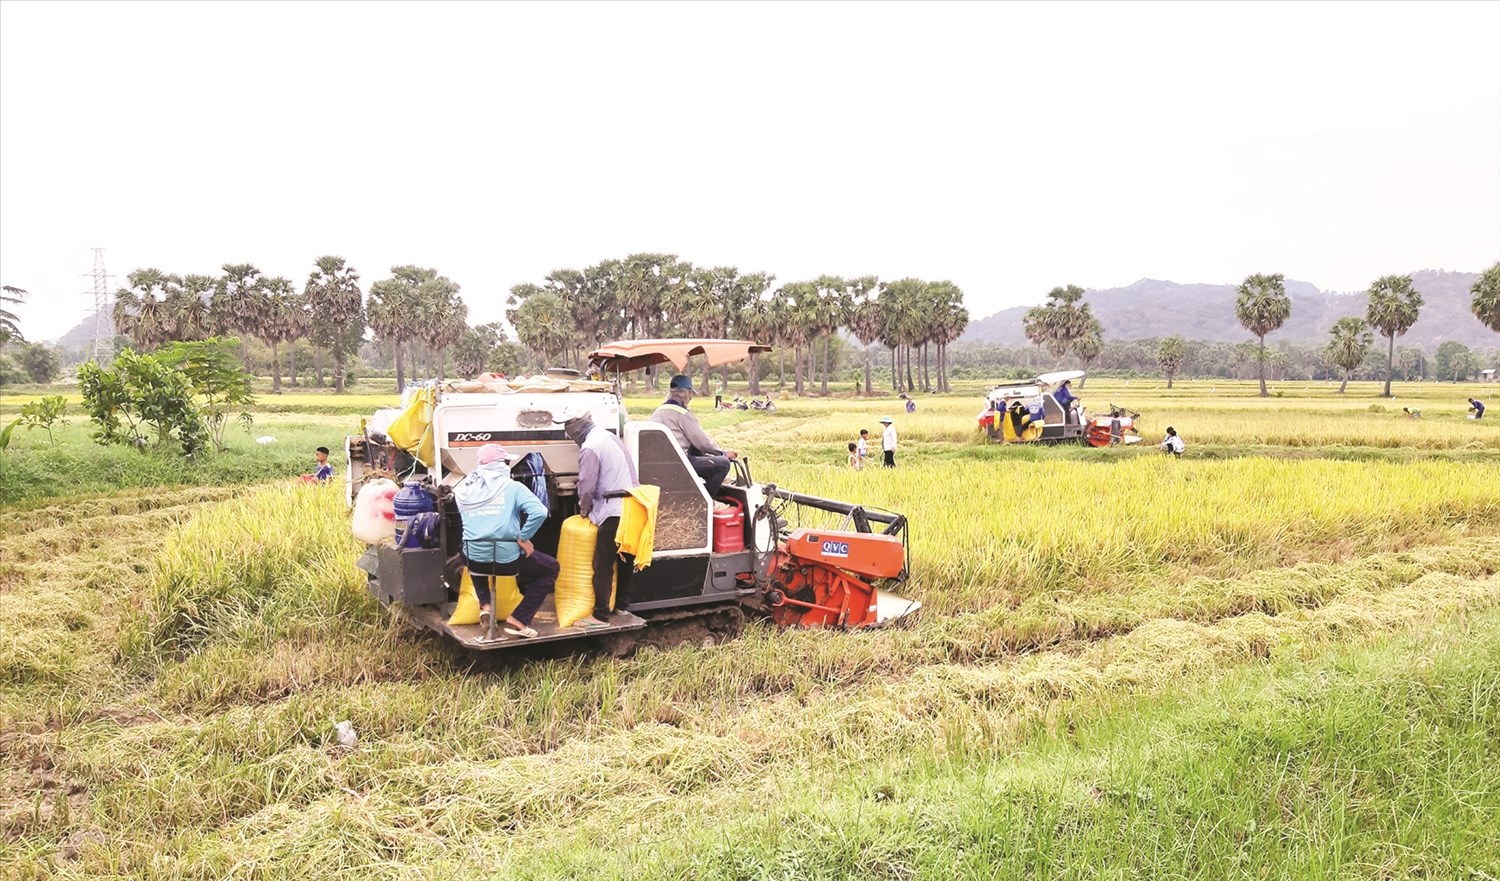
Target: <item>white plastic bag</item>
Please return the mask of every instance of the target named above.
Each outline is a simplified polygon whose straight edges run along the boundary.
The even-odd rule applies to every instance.
[[[377,479],[366,483],[360,490],[355,502],[352,518],[352,530],[354,537],[367,544],[372,545],[393,540],[395,530],[394,497],[398,489],[396,483],[388,479]]]
[[[402,410],[398,408],[382,408],[375,411],[367,422],[367,428],[373,434],[387,435],[390,424],[401,414]]]

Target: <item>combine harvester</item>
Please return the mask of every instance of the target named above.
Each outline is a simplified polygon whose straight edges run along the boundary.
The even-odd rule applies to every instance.
[[[985,405],[977,417],[978,426],[992,443],[1079,443],[1105,448],[1113,443],[1134,444],[1142,440],[1136,428],[1140,413],[1111,404],[1105,414],[1091,414],[1080,405],[1066,413],[1053,394],[1062,383],[1082,379],[1086,374],[1081,369],[1042,374],[1023,384],[994,386],[986,395]]]
[[[417,482],[433,494],[440,521],[432,548],[372,547],[359,563],[369,576],[369,590],[382,604],[472,650],[495,650],[542,642],[606,638],[610,652],[626,653],[639,643],[668,644],[686,638],[701,642],[734,637],[742,629],[746,611],[770,616],[780,626],[871,628],[916,611],[921,604],[887,591],[907,580],[907,521],[901,514],[820,498],[754,482],[747,459],[738,458],[718,500],[729,507],[718,509],[665,425],[627,419],[621,393],[622,374],[667,362],[684,371],[691,356],[704,355],[711,367],[736,362],[771,348],[742,340],[674,339],[615,342],[590,354],[593,367],[610,381],[588,381],[573,371],[555,371],[516,386],[477,382],[448,383],[435,397],[430,416],[432,463],[414,459],[374,428],[346,439],[349,501],[368,478],[383,477]],[[559,628],[551,597],[533,622],[537,638],[490,638],[479,625],[448,624],[457,600],[462,524],[451,489],[475,463],[479,447],[498,442],[515,455],[540,454],[550,514],[534,545],[556,557],[564,520],[577,513],[578,446],[563,433],[559,415],[584,413],[622,439],[642,483],[661,490],[651,564],[632,574],[625,598],[604,629]]]

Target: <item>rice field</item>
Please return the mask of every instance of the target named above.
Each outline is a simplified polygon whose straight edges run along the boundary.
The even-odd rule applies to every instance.
[[[1281,384],[1282,397],[1256,399],[1252,383],[1088,382],[1080,397],[1141,409],[1146,444],[1120,450],[982,446],[973,427],[981,388],[921,399],[910,416],[890,400],[779,398],[777,414],[704,413],[710,434],[747,454],[758,480],[895,510],[911,518],[912,594],[926,607],[902,626],[867,633],[783,632],[755,623],[736,641],[614,658],[584,653],[540,660],[474,659],[395,622],[363,592],[340,498],[284,479],[304,466],[288,449],[336,442],[371,401],[283,395],[255,426],[288,441],[281,451],[235,440],[243,469],[148,488],[75,476],[11,499],[0,545],[0,877],[188,879],[375,878],[885,879],[1096,878],[1500,878],[1500,427],[1464,419],[1465,396],[1500,399],[1469,385],[1399,384],[1394,403],[1371,389]],[[847,471],[843,445],[889,412],[902,435],[897,470]],[[1150,447],[1169,423],[1187,439],[1188,455],[1170,460]],[[332,726],[347,718],[360,736],[354,748],[337,745]],[[82,462],[87,429],[74,423],[63,440]],[[37,438],[21,436],[27,469],[37,468]]]

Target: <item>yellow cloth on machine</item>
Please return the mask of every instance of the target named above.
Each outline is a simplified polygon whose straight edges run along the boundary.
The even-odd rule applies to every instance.
[[[660,497],[660,488],[653,485],[641,485],[630,490],[630,495],[622,500],[623,510],[617,534],[617,546],[620,553],[634,554],[634,569],[638,571],[650,565],[654,547],[654,540]]]
[[[406,408],[391,422],[386,434],[396,446],[410,453],[424,465],[431,468],[434,464],[435,444],[432,426],[432,413],[436,395],[435,389],[421,388],[416,391]]]
[[[598,527],[585,517],[576,515],[563,522],[559,543],[558,559],[560,571],[554,590],[554,599],[559,627],[568,627],[592,614],[595,602],[593,583],[593,557],[597,536]],[[612,589],[610,605],[613,609],[615,596]]]
[[[479,624],[480,618],[480,606],[469,570],[465,568],[462,574],[459,597],[453,613],[447,623],[451,626]],[[522,599],[515,576],[492,576],[491,581],[492,600],[497,621],[502,620],[510,615],[520,603]]]

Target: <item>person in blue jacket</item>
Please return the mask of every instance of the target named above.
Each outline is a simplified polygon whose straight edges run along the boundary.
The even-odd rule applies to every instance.
[[[533,492],[509,476],[513,457],[499,444],[485,444],[477,453],[478,466],[453,488],[463,525],[463,556],[470,573],[481,609],[481,624],[492,639],[494,627],[491,581],[495,576],[515,576],[523,600],[506,620],[505,633],[527,639],[538,636],[530,623],[549,593],[553,591],[560,567],[556,559],[535,549],[531,542],[549,513]]]
[[[1482,419],[1486,408],[1483,402],[1473,398],[1466,399],[1470,405],[1470,411],[1474,414],[1473,419]]]
[[[1065,424],[1072,422],[1072,405],[1077,399],[1072,393],[1070,387],[1070,381],[1063,381],[1053,396],[1055,401],[1062,408]]]

